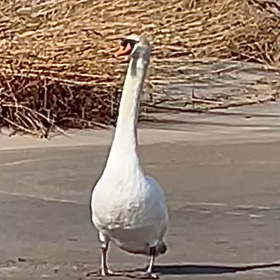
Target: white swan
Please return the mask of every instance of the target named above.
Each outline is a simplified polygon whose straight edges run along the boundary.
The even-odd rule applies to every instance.
[[[128,68],[123,90],[116,129],[114,138],[108,159],[102,175],[95,187],[92,193],[91,207],[92,211],[92,220],[99,233],[99,239],[101,243],[101,272],[102,276],[116,275],[108,269],[107,260],[107,254],[109,242],[112,241],[119,247],[128,252],[138,254],[143,254],[151,256],[151,260],[146,272],[136,272],[129,276],[140,278],[158,278],[152,271],[156,256],[165,252],[167,248],[163,240],[168,224],[168,217],[165,199],[163,191],[159,185],[153,178],[145,176],[139,161],[137,148],[138,144],[137,137],[137,127],[139,100],[150,58],[150,45],[147,39],[135,36],[130,36],[122,39],[119,50],[115,56],[130,55],[131,59]]]

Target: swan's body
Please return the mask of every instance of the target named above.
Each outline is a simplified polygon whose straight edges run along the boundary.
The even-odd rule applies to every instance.
[[[107,275],[108,270],[106,256],[109,241],[113,241],[120,248],[131,253],[140,254],[151,255],[152,257],[148,272],[149,276],[154,276],[151,272],[155,256],[166,251],[166,247],[163,240],[164,235],[167,229],[168,217],[164,195],[162,190],[158,183],[151,177],[145,176],[139,161],[137,149],[137,124],[139,99],[149,62],[150,52],[150,47],[147,40],[133,37],[133,39],[127,38],[127,48],[131,47],[131,57],[124,85],[115,135],[111,149],[103,174],[93,190],[91,203],[92,213],[92,220],[99,233],[99,238],[102,244],[102,259],[101,270],[103,275]],[[121,50],[126,54],[125,49]]]

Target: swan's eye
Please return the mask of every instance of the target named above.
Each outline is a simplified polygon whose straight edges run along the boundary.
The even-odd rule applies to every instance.
[[[125,48],[129,42],[127,41],[129,40],[123,39],[120,44],[121,46]]]

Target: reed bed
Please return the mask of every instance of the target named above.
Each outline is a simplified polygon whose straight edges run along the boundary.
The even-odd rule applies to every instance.
[[[153,44],[153,60],[142,106],[148,111],[164,110],[195,111],[205,111],[244,103],[244,96],[254,102],[275,99],[279,92],[278,82],[273,79],[265,82],[257,89],[261,82],[251,83],[252,93],[246,87],[245,94],[243,89],[234,90],[239,93],[213,95],[204,93],[199,96],[187,94],[178,84],[193,85],[204,80],[207,75],[208,80],[224,72],[231,73],[225,66],[205,73],[205,67],[222,60],[234,60],[261,64],[263,71],[273,72],[277,77],[280,66],[280,5],[278,0],[175,0],[165,1],[113,0],[2,0],[0,4],[0,119],[1,125],[10,127],[15,132],[25,132],[46,138],[49,132],[57,127],[95,128],[99,127],[103,128],[115,122],[125,70],[126,61],[121,62],[112,57],[117,44],[116,39],[126,34],[136,33],[147,36]],[[171,87],[172,95],[167,89]]]

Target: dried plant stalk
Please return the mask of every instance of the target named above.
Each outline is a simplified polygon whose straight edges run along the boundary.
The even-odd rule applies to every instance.
[[[113,40],[124,34],[135,33],[147,36],[153,44],[153,61],[150,71],[149,86],[146,92],[150,97],[150,106],[167,99],[167,108],[176,99],[174,106],[178,106],[178,98],[166,93],[166,87],[173,84],[201,82],[205,80],[205,74],[201,75],[208,58],[231,59],[253,62],[280,67],[280,8],[279,1],[271,0],[186,0],[154,1],[126,0],[110,1],[100,0],[96,1],[88,0],[1,0],[0,7],[0,79],[1,125],[11,126],[20,130],[46,136],[50,129],[57,125],[68,127],[104,127],[115,122],[121,85],[123,81],[125,64],[118,64],[112,57],[112,51],[117,43]],[[199,110],[210,109],[212,102],[224,104],[224,98],[199,102]],[[198,61],[203,62],[197,73],[192,73],[187,69],[198,65]],[[182,105],[192,103],[189,98],[181,92]],[[212,70],[214,75],[228,71],[223,69]]]

